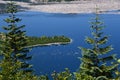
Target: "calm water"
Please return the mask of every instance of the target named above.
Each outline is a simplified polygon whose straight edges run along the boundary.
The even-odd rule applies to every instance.
[[[90,26],[89,22],[92,17],[94,17],[94,15],[92,14],[52,14],[48,13],[32,12],[21,12],[16,15],[24,20],[19,24],[25,24],[26,26],[27,35],[32,36],[39,36],[44,35],[48,36],[59,35],[64,35],[69,37],[73,39],[73,41],[71,44],[67,45],[52,46],[46,47],[41,47],[33,48],[30,53],[33,57],[30,63],[34,65],[35,73],[39,75],[40,74],[51,74],[54,70],[58,72],[64,70],[64,68],[68,68],[73,72],[77,70],[79,66],[80,62],[81,61],[77,58],[81,56],[80,51],[78,47],[80,46],[89,47],[89,45],[84,42],[85,35],[86,36],[90,36],[90,30],[89,26]],[[120,41],[120,15],[110,14],[104,14],[100,15],[102,19],[105,23],[106,28],[104,30],[105,34],[109,34],[110,36],[110,38],[108,44],[112,44],[115,49],[111,52],[118,54],[119,57],[120,55],[120,47],[119,49]],[[7,24],[1,20],[5,19],[7,16],[5,13],[4,15],[0,15],[0,26],[3,26]],[[3,31],[1,27],[0,30],[1,31]]]

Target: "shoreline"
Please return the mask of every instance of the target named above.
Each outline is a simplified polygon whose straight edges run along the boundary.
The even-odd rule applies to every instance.
[[[22,12],[36,12],[40,13],[38,12],[42,13],[55,14],[67,14],[65,15],[70,14],[72,15],[73,14],[95,14],[95,12],[85,12],[75,13],[71,13],[67,12],[69,13],[63,12],[45,12],[33,10],[22,10]],[[99,11],[98,15],[99,14],[118,14],[119,15],[120,14],[120,10],[111,10],[107,11]],[[21,12],[21,11],[20,10],[20,12]]]
[[[53,4],[49,4],[39,5],[41,4],[36,5],[29,3],[21,2],[17,2],[15,3],[23,8],[20,8],[20,10],[29,11],[36,11],[40,12],[53,13],[63,13],[68,14],[72,13],[70,14],[81,13],[95,13],[96,11],[96,4],[99,9],[99,12],[102,13],[106,13],[107,11],[118,10],[118,12],[112,12],[115,14],[120,14],[120,3],[119,5],[120,1],[118,0],[112,0],[108,1],[102,0],[96,0],[98,1],[94,0],[90,0],[92,1],[73,1],[73,3],[64,2],[64,3]],[[3,1],[1,2],[0,0],[0,3],[4,3],[4,4],[8,2]]]
[[[70,42],[59,42],[49,43],[43,44],[39,44],[28,46],[24,47],[26,48],[30,48],[39,47],[43,46],[41,47],[46,46],[59,45],[64,45],[72,43],[73,41],[74,40],[70,39]]]

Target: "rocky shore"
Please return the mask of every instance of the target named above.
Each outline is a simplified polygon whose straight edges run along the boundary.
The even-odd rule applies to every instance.
[[[37,5],[39,4],[36,5],[31,3],[20,2],[16,2],[16,4],[20,6],[21,10],[32,11],[37,11],[51,13],[91,13],[95,12],[96,4],[97,6],[98,7],[100,12],[103,13],[107,11],[118,10],[119,12],[115,12],[115,13],[120,14],[120,13],[119,9],[120,11],[120,0],[91,0],[89,1],[78,1],[68,2],[70,3],[66,2],[62,2],[58,4],[59,3],[55,4],[50,4],[50,3],[42,5],[41,4]],[[0,4],[6,4],[6,2],[4,1],[0,1]]]

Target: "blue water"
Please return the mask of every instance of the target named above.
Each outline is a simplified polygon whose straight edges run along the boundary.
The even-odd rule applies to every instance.
[[[32,12],[21,12],[17,14],[18,17],[23,19],[21,23],[18,25],[25,24],[26,26],[25,30],[27,31],[27,35],[32,36],[40,36],[44,35],[49,36],[60,35],[64,35],[73,39],[73,41],[71,44],[65,45],[53,46],[41,47],[33,48],[30,53],[33,57],[31,61],[30,62],[28,62],[32,64],[35,71],[35,74],[39,75],[42,74],[51,74],[54,70],[57,72],[63,71],[65,67],[66,68],[69,68],[71,71],[72,72],[76,71],[79,68],[80,60],[77,58],[81,56],[81,52],[79,48],[77,47],[81,46],[86,47],[90,47],[89,45],[84,42],[85,36],[91,36],[90,31],[90,27],[89,29],[90,24],[89,23],[91,19],[92,18],[96,15],[92,14],[54,14],[50,13]],[[101,14],[100,16],[104,22],[106,27],[104,30],[105,34],[109,34],[110,36],[110,38],[108,44],[112,44],[115,49],[111,52],[118,54],[118,58],[120,55],[120,47],[119,49],[120,41],[120,15],[116,14]],[[9,16],[6,14],[3,15],[0,15],[0,26],[3,26],[7,24],[2,20],[7,17]],[[3,31],[1,27],[0,30],[1,31]]]

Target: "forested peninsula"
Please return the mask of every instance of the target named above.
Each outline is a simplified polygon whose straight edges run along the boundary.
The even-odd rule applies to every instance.
[[[48,36],[35,37],[36,36],[31,37],[29,36],[28,38],[29,42],[27,47],[32,47],[43,46],[56,45],[67,44],[71,43],[72,40],[69,38],[65,36],[58,36],[46,37]]]
[[[68,44],[72,42],[72,39],[69,38],[63,35],[61,36],[46,36],[36,37],[34,36],[30,37],[32,36],[27,36],[28,40],[28,43],[26,47],[34,47],[43,46],[56,45],[61,45]],[[1,37],[4,41],[6,37],[5,34],[1,33],[0,33],[0,39]]]

